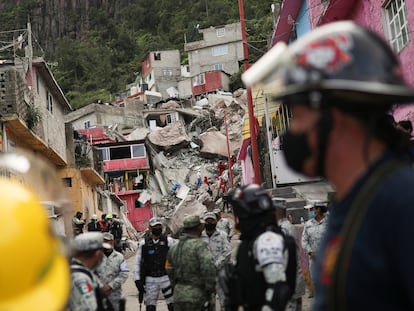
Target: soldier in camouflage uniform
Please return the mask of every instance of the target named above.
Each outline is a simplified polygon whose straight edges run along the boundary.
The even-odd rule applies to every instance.
[[[213,256],[210,251],[207,244],[200,238],[203,229],[203,225],[198,216],[192,215],[184,217],[183,224],[184,230],[177,243],[170,248],[167,258],[169,263],[167,270],[169,276],[174,287],[174,301],[175,311],[203,311],[207,308],[215,291],[216,279],[216,273]]]
[[[286,213],[287,205],[285,198],[273,198],[272,200],[274,205],[276,208],[276,216],[278,223],[282,230],[284,234],[292,236],[295,240],[295,241],[298,246],[298,236],[297,232],[291,222],[287,218],[287,211]],[[301,270],[300,265],[297,265],[296,280],[296,284],[294,293],[292,297],[289,301],[284,311],[302,311],[302,297],[305,293],[306,288],[306,284]]]
[[[309,297],[313,297],[313,283],[315,279],[314,270],[316,253],[319,247],[322,237],[326,230],[327,224],[325,216],[327,209],[327,204],[323,202],[316,201],[309,204],[304,207],[309,210],[309,220],[305,223],[302,235],[302,248],[305,250],[309,257],[309,269],[311,277],[312,288]]]
[[[230,241],[234,233],[234,225],[230,219],[226,218],[222,218],[220,209],[214,209],[214,211],[213,211],[217,218],[217,229],[222,231],[226,233],[229,241]]]
[[[231,259],[231,247],[230,243],[227,238],[227,234],[219,230],[216,230],[217,220],[216,215],[211,212],[204,214],[205,229],[202,233],[201,238],[207,242],[215,260],[216,271],[219,271],[223,267],[225,263],[229,263]],[[223,291],[217,282],[216,291],[220,302],[221,310],[224,310],[224,303],[225,297]]]
[[[112,249],[104,250],[105,255],[100,263],[96,268],[96,272],[100,279],[103,285],[102,289],[106,295],[107,295],[113,306],[115,311],[118,311],[120,307],[120,303],[122,295],[122,284],[127,280],[129,271],[128,268],[127,263],[123,255],[113,249],[114,245],[114,236],[110,233],[103,233],[104,241],[111,245]]]
[[[110,245],[104,242],[102,233],[94,232],[88,232],[76,236],[72,243],[73,255],[70,266],[71,270],[71,292],[69,302],[69,310],[74,311],[88,311],[103,310],[112,310],[107,306],[107,302],[100,290],[100,281],[98,278],[92,271],[99,263],[103,257],[103,249],[111,249]]]

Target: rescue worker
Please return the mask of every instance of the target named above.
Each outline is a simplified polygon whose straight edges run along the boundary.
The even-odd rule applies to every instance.
[[[1,286],[0,297],[0,310],[15,310],[50,311],[63,310],[67,301],[70,290],[70,272],[63,245],[53,229],[53,219],[48,219],[45,206],[40,203],[47,200],[58,206],[56,199],[44,197],[44,190],[56,194],[56,189],[60,181],[53,168],[39,158],[35,158],[29,155],[9,153],[0,153],[0,167],[3,174],[11,173],[7,178],[5,174],[0,177],[0,195],[2,222],[0,229],[1,242],[0,247],[1,258],[0,273]],[[45,165],[45,170],[40,169],[40,161]],[[38,174],[31,175],[33,170],[39,170]],[[30,176],[33,180],[33,184],[29,182]],[[43,180],[38,176],[45,176]]]
[[[287,204],[286,199],[282,198],[273,198],[272,200],[274,205],[276,209],[276,217],[278,224],[285,235],[289,235],[295,239],[296,247],[300,243],[297,232],[292,224],[287,217]],[[294,293],[292,297],[287,304],[285,311],[302,311],[302,297],[305,293],[306,289],[306,285],[305,281],[303,277],[302,270],[298,263],[296,273],[296,285]]]
[[[198,311],[211,310],[211,300],[215,298],[216,273],[213,256],[208,247],[207,243],[200,239],[201,234],[203,230],[203,221],[196,215],[187,215],[183,221],[183,232],[179,238],[179,242],[173,245],[169,251],[167,257],[169,265],[167,271],[174,288],[174,305],[176,311]]]
[[[121,242],[123,232],[122,225],[122,221],[118,218],[116,214],[107,214],[106,218],[108,222],[108,232],[112,234],[114,236],[115,246],[114,245],[115,250],[122,253],[122,249]]]
[[[73,235],[76,236],[82,233],[83,233],[83,228],[85,224],[85,221],[82,219],[83,213],[79,211],[78,210],[72,220]]]
[[[122,254],[114,250],[114,238],[112,234],[108,232],[103,234],[104,242],[109,244],[112,248],[108,249],[104,249],[104,257],[95,270],[102,284],[102,289],[104,293],[109,299],[115,311],[120,310],[120,306],[122,302],[122,286],[128,278],[129,271],[126,260]]]
[[[217,226],[216,224],[217,229],[222,231],[226,234],[229,241],[230,241],[234,233],[234,225],[232,221],[230,219],[222,217],[222,213],[220,209],[214,209],[213,211],[216,216],[217,220]],[[226,199],[227,201],[227,197],[226,195]]]
[[[101,216],[101,220],[98,221],[100,227],[100,231],[103,232],[101,233],[108,232],[108,228],[109,224],[107,219],[106,218],[107,214],[102,214]]]
[[[160,290],[163,294],[169,311],[174,311],[172,286],[166,270],[166,261],[168,251],[175,241],[170,237],[163,234],[163,230],[162,221],[157,217],[152,217],[149,222],[149,235],[140,241],[136,255],[134,274],[135,285],[142,296],[145,291],[145,303],[147,311],[155,311]]]
[[[308,215],[309,219],[305,222],[302,234],[301,244],[303,249],[309,257],[309,267],[311,286],[309,296],[311,299],[314,295],[315,264],[316,254],[325,232],[326,231],[327,221],[325,214],[327,210],[327,203],[319,201],[312,201],[303,208],[308,209]]]
[[[298,172],[311,177],[323,176],[335,187],[335,202],[329,207],[330,213],[327,228],[316,256],[316,270],[314,311],[331,310],[414,310],[414,287],[412,283],[414,252],[410,246],[414,232],[414,190],[414,171],[406,159],[408,138],[396,129],[389,120],[388,114],[394,105],[414,102],[414,88],[404,81],[403,70],[398,57],[384,40],[383,36],[349,21],[330,23],[317,28],[286,47],[282,43],[275,46],[244,74],[243,79],[247,86],[260,83],[270,91],[269,98],[283,104],[293,116],[283,140],[285,157],[289,166]]]
[[[233,284],[229,283],[227,292],[229,300],[226,304],[233,310],[237,310],[238,305],[247,310],[277,311],[284,310],[294,290],[296,275],[296,262],[295,243],[292,249],[285,245],[285,238],[277,224],[275,214],[275,209],[268,191],[255,183],[234,189],[229,195],[229,202],[233,207],[236,224],[241,234],[240,238],[241,242],[237,252],[237,260],[234,273],[239,279]]]
[[[216,271],[220,271],[224,266],[227,262],[228,264],[231,260],[231,246],[229,240],[228,242],[227,234],[222,231],[216,229],[217,221],[216,215],[212,212],[207,212],[203,218],[205,222],[205,228],[202,233],[201,237],[208,245],[211,252],[212,252],[215,263]],[[225,297],[223,291],[217,281],[216,292],[219,299],[221,310],[225,311],[224,307]]]
[[[111,303],[101,289],[101,284],[99,279],[93,271],[101,261],[104,255],[103,250],[112,248],[109,244],[104,242],[102,233],[98,232],[88,232],[76,236],[72,242],[72,248],[73,254],[70,265],[71,273],[71,292],[69,302],[69,309],[72,311],[80,311],[113,310]]]
[[[87,224],[87,227],[89,232],[94,231],[101,231],[100,225],[98,221],[98,216],[95,214],[94,213],[91,217],[91,221]]]

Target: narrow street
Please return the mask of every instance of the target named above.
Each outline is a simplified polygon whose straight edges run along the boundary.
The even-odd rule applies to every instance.
[[[145,306],[142,302],[141,309],[138,300],[138,293],[134,283],[133,276],[134,265],[135,259],[135,254],[127,253],[126,255],[129,269],[130,269],[129,277],[123,287],[123,295],[126,299],[126,311],[145,311]],[[311,307],[312,299],[308,298],[307,292],[303,297],[303,302],[302,311],[310,311]],[[161,294],[157,306],[157,311],[168,311],[167,306]],[[232,247],[233,253],[232,255],[234,260],[237,249],[238,243],[239,245],[238,235],[234,235],[232,241]],[[216,309],[219,310],[219,308]]]

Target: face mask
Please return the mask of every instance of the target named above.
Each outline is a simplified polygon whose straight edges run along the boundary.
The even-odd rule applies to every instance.
[[[315,218],[316,216],[315,212],[313,211],[309,211],[308,215],[309,219]]]
[[[205,224],[205,228],[207,231],[211,231],[215,230],[216,226],[216,224],[212,223],[207,223]]]
[[[308,142],[306,133],[298,134],[294,134],[289,131],[287,131],[282,138],[283,145],[283,149],[287,163],[292,169],[299,173],[303,173],[305,160],[311,155],[311,151]]]
[[[162,232],[162,228],[155,228],[151,230],[151,231],[153,235],[158,237],[159,236],[160,236]]]

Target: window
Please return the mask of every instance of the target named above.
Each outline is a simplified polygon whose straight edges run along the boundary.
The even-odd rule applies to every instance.
[[[64,178],[62,179],[63,181],[64,186],[67,187],[72,187],[72,178],[68,177],[69,178]]]
[[[193,86],[196,86],[205,84],[205,78],[204,73],[201,74],[196,76],[192,78]]]
[[[224,67],[223,64],[214,64],[213,66],[213,70],[215,70],[218,71],[216,70],[224,71]]]
[[[88,121],[84,122],[84,127],[85,129],[89,129],[91,127],[90,122],[91,121]]]
[[[160,52],[156,52],[152,55],[154,55],[154,60],[160,61],[161,59],[161,53]]]
[[[47,96],[47,110],[51,113],[53,113],[53,99],[52,95],[48,90],[46,94]]]
[[[126,159],[131,158],[131,153],[130,146],[124,146],[122,147],[117,147],[111,148],[109,149],[110,157],[111,160],[120,159]]]
[[[163,76],[167,76],[171,77],[173,74],[172,69],[162,69],[162,72]]]
[[[216,33],[217,37],[224,37],[225,35],[225,28],[223,27],[218,28],[216,29]]]
[[[212,56],[219,56],[228,54],[228,46],[226,45],[222,45],[214,47],[212,49]]]
[[[145,147],[142,143],[141,145],[133,145],[132,148],[132,157],[135,158],[140,158],[145,157],[146,154]]]
[[[146,150],[144,144],[136,144],[138,145],[124,146],[111,147],[101,148],[100,151],[100,160],[104,161],[121,159],[140,158],[146,157]]]
[[[177,121],[176,115],[174,114],[167,114],[166,117],[166,122],[167,124],[174,123]]]
[[[390,43],[394,50],[398,53],[408,44],[409,38],[406,7],[405,4],[405,0],[383,0],[382,3],[385,13],[388,36]]]
[[[40,78],[37,74],[36,76],[36,86],[37,94],[40,95]]]

